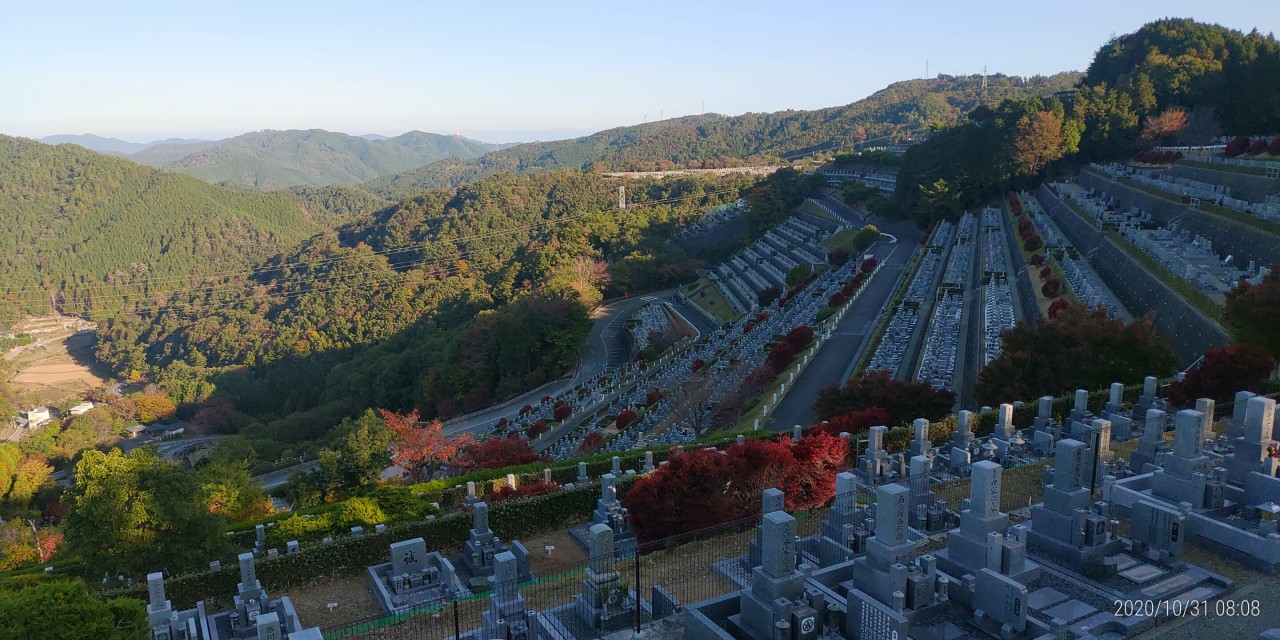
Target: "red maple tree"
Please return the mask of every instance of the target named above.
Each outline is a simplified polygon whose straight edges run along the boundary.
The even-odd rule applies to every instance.
[[[480,469],[498,468],[519,465],[539,461],[547,461],[551,459],[536,453],[528,442],[513,433],[506,437],[488,439],[467,444],[458,456],[455,465],[464,472]]]
[[[471,435],[466,433],[456,436],[450,436],[444,432],[443,424],[438,420],[422,423],[417,410],[406,413],[377,409],[384,422],[394,435],[392,446],[392,461],[405,470],[412,482],[422,482],[432,479],[441,466],[454,458],[471,439]]]

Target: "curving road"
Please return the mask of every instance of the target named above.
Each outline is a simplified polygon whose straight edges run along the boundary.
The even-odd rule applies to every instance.
[[[592,310],[590,317],[593,322],[584,351],[580,356],[579,365],[572,376],[556,380],[497,405],[447,421],[445,425],[446,432],[452,434],[468,432],[480,435],[490,432],[500,418],[513,416],[524,404],[536,404],[543,395],[554,396],[577,385],[582,380],[588,380],[626,362],[629,355],[625,339],[625,321],[634,310],[651,302],[671,300],[679,289],[674,288],[649,294],[616,300]],[[673,304],[682,315],[702,333],[708,332],[707,322],[695,313],[689,313],[677,304]]]

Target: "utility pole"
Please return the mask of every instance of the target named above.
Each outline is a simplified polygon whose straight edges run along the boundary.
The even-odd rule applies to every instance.
[[[929,60],[927,57],[926,60],[925,73],[924,75],[925,79],[929,79]]]
[[[981,88],[984,92],[987,88],[987,65],[984,64],[983,71],[983,75],[982,79]]]

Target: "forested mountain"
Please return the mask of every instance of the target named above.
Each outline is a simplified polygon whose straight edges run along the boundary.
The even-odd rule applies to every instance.
[[[1010,96],[1047,95],[1072,87],[1080,77],[1075,73],[1063,73],[1048,77],[1020,78],[997,74],[988,77],[986,90],[981,89],[982,76],[946,77],[899,82],[853,104],[811,111],[784,111],[772,113],[751,113],[730,117],[714,114],[685,117],[603,131],[589,136],[569,140],[521,144],[471,160],[452,158],[396,175],[379,178],[364,185],[367,189],[390,198],[401,198],[425,189],[456,185],[501,172],[523,173],[564,169],[644,170],[680,167],[727,166],[815,150],[848,148],[859,142],[903,140],[926,133],[933,127],[953,124],[978,104],[994,104]]]
[[[314,129],[280,131],[266,130],[234,137],[182,153],[183,147],[160,146],[133,155],[136,161],[188,174],[212,183],[232,182],[264,189],[275,189],[304,185],[352,185],[448,158],[474,158],[503,147],[459,137],[413,131],[396,137],[379,140]]]
[[[1085,75],[1084,85],[1118,88],[1134,93],[1136,110],[1146,112],[1177,106],[1189,108],[1212,107],[1224,131],[1233,134],[1273,134],[1280,130],[1280,44],[1273,36],[1260,34],[1256,29],[1248,33],[1186,19],[1166,19],[1147,24],[1135,33],[1114,38],[1100,49]]]
[[[102,137],[92,134],[70,135],[63,134],[43,137],[39,141],[50,145],[67,144],[73,144],[81,146],[89,150],[114,155],[131,155],[158,146],[164,146],[174,148],[209,142],[205,140],[174,138],[143,143],[134,143],[119,139]]]
[[[900,164],[894,201],[903,215],[913,215],[921,224],[954,216],[1009,189],[1033,185],[1050,172],[1067,170],[1084,162],[1127,157],[1139,149],[1167,141],[1185,144],[1204,144],[1220,133],[1241,134],[1280,132],[1280,45],[1274,38],[1181,19],[1150,22],[1135,33],[1116,38],[1101,46],[1081,85],[1067,100],[1031,98],[1007,99],[995,107],[974,109],[964,123],[947,129],[908,150]]]
[[[314,438],[339,419],[373,406],[401,409],[420,408],[426,416],[449,415],[477,408],[559,376],[571,364],[589,327],[585,310],[604,295],[661,288],[692,280],[698,262],[666,243],[678,222],[703,215],[708,206],[736,200],[753,182],[748,176],[628,182],[628,209],[616,210],[616,182],[582,172],[558,172],[530,176],[498,175],[464,187],[429,191],[259,264],[253,272],[220,279],[155,306],[143,303],[102,325],[98,357],[120,371],[146,371],[183,403],[204,400],[186,393],[194,379],[207,379],[220,390],[205,406],[225,407],[213,426],[259,424],[247,418],[228,418],[227,403],[263,422],[250,432],[275,442]]]
[[[62,312],[99,315],[116,311],[124,300],[181,288],[189,276],[225,271],[294,247],[303,240],[384,205],[363,191],[335,188],[266,193],[221,189],[187,176],[157,170],[71,145],[52,146],[25,139],[0,136],[0,221],[6,233],[0,234],[0,305],[6,312],[0,321],[13,321],[15,313],[47,313],[53,291]]]

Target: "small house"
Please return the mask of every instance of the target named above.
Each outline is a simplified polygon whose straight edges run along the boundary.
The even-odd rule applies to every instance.
[[[41,406],[27,411],[19,412],[19,425],[29,429],[33,429],[41,427],[51,421],[52,417],[49,408]]]
[[[71,407],[68,412],[70,416],[78,416],[86,414],[96,406],[92,401],[86,401]]]

